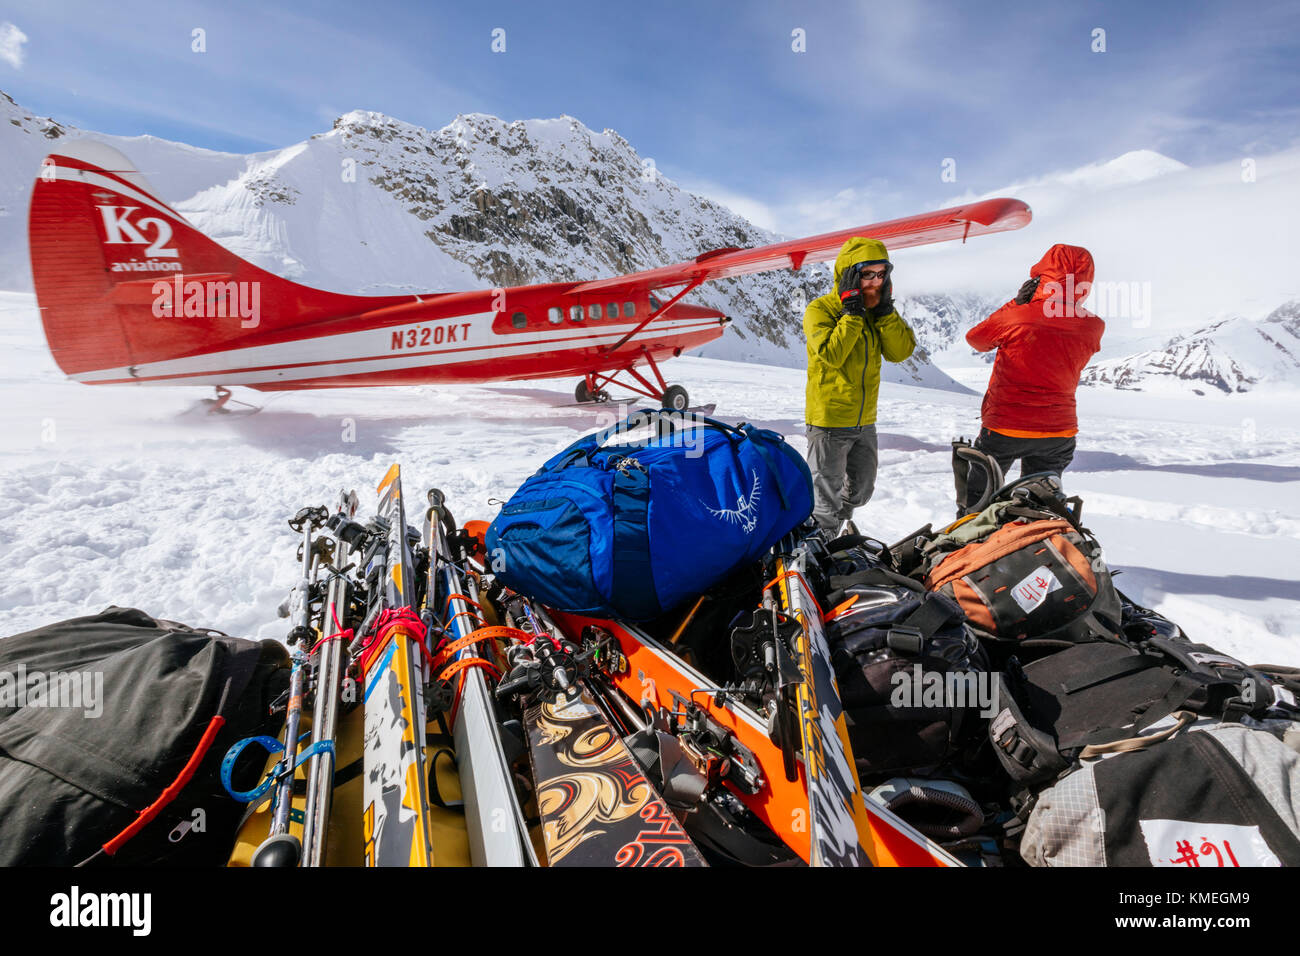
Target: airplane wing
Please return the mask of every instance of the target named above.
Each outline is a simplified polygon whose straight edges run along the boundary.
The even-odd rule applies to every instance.
[[[804,264],[833,260],[844,242],[849,238],[861,236],[883,240],[890,250],[1017,229],[1028,224],[1032,217],[1029,207],[1021,201],[1007,198],[996,198],[931,212],[748,249],[734,247],[712,250],[685,262],[636,273],[578,284],[566,291],[568,295],[582,295],[615,289],[668,287],[685,284],[692,288],[706,281],[784,268],[800,269]]]

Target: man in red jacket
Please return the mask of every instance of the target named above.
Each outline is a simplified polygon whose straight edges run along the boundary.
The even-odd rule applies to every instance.
[[[977,351],[997,350],[995,365],[982,405],[982,430],[974,446],[995,458],[1005,473],[1016,459],[1022,460],[1021,473],[1052,472],[1060,475],[1073,458],[1077,428],[1075,393],[1082,369],[1099,349],[1105,323],[1081,306],[1090,293],[1094,275],[1093,256],[1082,247],[1057,244],[1031,270],[1031,276],[1017,296],[967,333],[966,340]],[[967,491],[967,505],[977,502],[984,489],[984,476],[973,469]]]

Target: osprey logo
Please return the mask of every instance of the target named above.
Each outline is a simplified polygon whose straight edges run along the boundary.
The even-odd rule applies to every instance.
[[[738,497],[735,509],[714,509],[705,504],[706,509],[716,517],[730,524],[738,524],[746,535],[753,532],[757,524],[757,505],[760,499],[761,491],[761,483],[757,471],[752,472],[753,483],[749,495]]]

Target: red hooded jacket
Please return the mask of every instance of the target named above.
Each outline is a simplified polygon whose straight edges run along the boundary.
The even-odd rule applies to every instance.
[[[1095,267],[1090,253],[1082,247],[1057,244],[1031,270],[1031,277],[1041,277],[1032,299],[1024,304],[1009,302],[967,333],[966,341],[979,352],[997,349],[995,365],[982,406],[982,421],[985,428],[1015,437],[1046,437],[1071,436],[1077,433],[1075,393],[1082,369],[1099,349],[1105,323],[1081,306],[1091,290]]]

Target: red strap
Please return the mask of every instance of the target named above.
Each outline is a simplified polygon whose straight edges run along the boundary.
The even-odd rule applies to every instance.
[[[319,648],[330,641],[338,639],[346,639],[349,644],[355,635],[353,629],[349,628],[322,638],[314,644],[308,653],[310,656],[316,653]]]
[[[764,585],[762,590],[765,592],[783,580],[790,577],[796,577],[803,582],[805,591],[808,595],[817,609],[820,616],[825,620],[826,618],[812,589],[800,571],[790,570],[782,573]]]
[[[384,646],[386,639],[394,630],[405,632],[405,636],[409,636],[420,649],[425,658],[431,661],[432,657],[425,642],[427,629],[417,613],[410,606],[394,609],[385,609],[380,615],[375,625],[375,635],[365,646],[370,649],[362,665],[363,672],[369,667],[377,650]]]
[[[848,610],[859,600],[860,595],[855,594],[845,601],[833,608],[831,612],[825,616],[825,620],[829,622]]]
[[[454,657],[457,652],[480,641],[480,637],[476,636],[477,631],[441,646],[438,652],[433,658],[430,665],[432,671],[436,671]]]
[[[225,722],[225,718],[218,714],[211,719],[196,748],[175,780],[165,789],[157,800],[139,813],[136,819],[121,832],[103,845],[103,851],[108,855],[113,855],[128,841],[156,817],[163,808],[175,799],[192,778]]]
[[[465,610],[458,613],[447,621],[446,628],[450,631],[456,619],[461,616],[466,616],[471,618],[481,627],[483,623],[481,616],[470,610]]]
[[[444,612],[450,608],[450,604],[452,600],[460,600],[469,605],[476,608],[481,612],[484,611],[483,607],[477,602],[462,594],[456,593],[448,595],[445,603]]]

